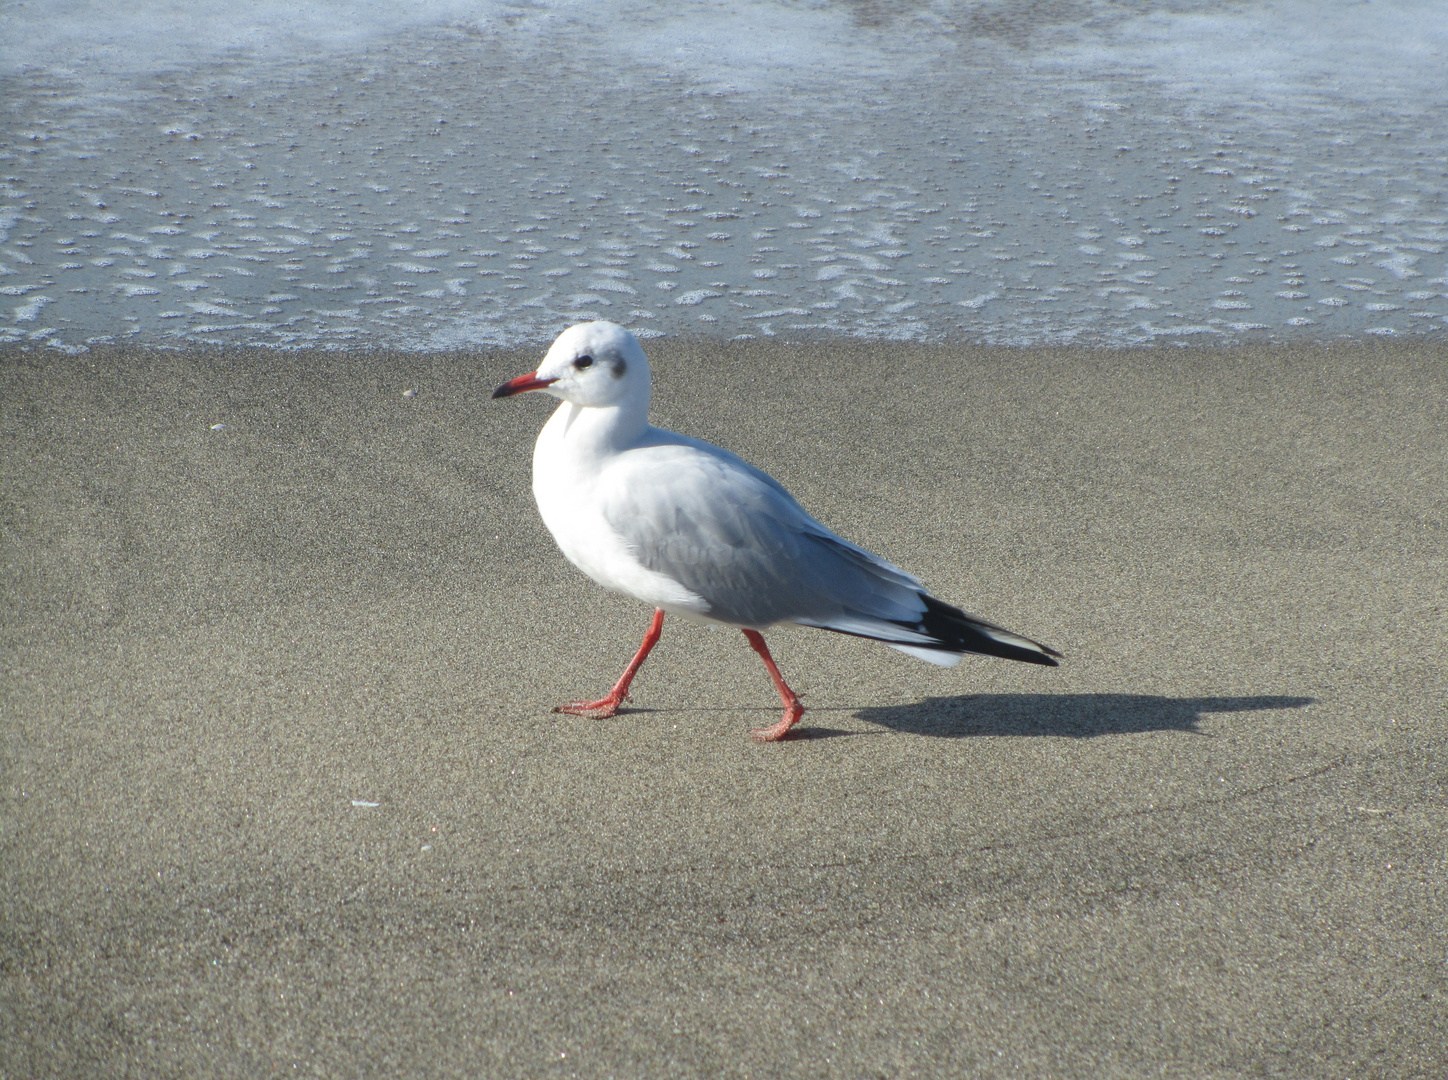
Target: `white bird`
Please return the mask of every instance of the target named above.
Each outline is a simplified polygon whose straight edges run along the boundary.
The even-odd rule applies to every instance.
[[[759,631],[786,622],[875,639],[934,664],[953,665],[967,652],[1054,666],[1060,653],[931,597],[917,578],[835,534],[806,512],[778,482],[725,449],[648,424],[652,377],[646,357],[635,336],[613,323],[598,321],[573,326],[558,336],[537,370],[498,386],[494,399],[537,390],[563,400],[537,437],[533,459],[533,491],[543,520],[568,560],[602,586],[634,597],[656,608],[651,625],[636,655],[606,698],[558,706],[555,711],[598,718],[615,716],[643,662],[659,639],[665,613],[739,628],[763,660],[785,710],[777,725],[752,732],[757,741],[778,741],[800,720],[805,708],[780,674]]]

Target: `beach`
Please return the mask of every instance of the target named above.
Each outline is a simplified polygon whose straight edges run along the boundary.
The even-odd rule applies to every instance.
[[[757,746],[746,732],[777,718],[776,694],[741,634],[669,620],[623,715],[600,721],[551,714],[553,704],[605,692],[639,643],[649,611],[586,580],[559,555],[533,508],[528,468],[545,401],[489,401],[494,385],[537,366],[538,349],[411,352],[98,347],[77,355],[8,344],[0,355],[5,528],[3,725],[0,729],[0,1077],[905,1075],[1430,1077],[1448,1071],[1448,978],[1445,974],[1445,483],[1448,346],[1424,339],[1205,348],[1013,349],[889,342],[650,340],[655,423],[722,444],[774,475],[828,526],[918,575],[942,598],[1062,651],[1058,670],[977,657],[940,670],[874,643],[812,630],[769,633],[776,660],[808,708],[795,739]]]

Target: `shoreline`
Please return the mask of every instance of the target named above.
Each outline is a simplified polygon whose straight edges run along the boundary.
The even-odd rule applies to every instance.
[[[908,348],[1029,352],[1133,353],[1159,349],[1221,350],[1373,348],[1381,344],[1406,351],[1441,352],[1448,348],[1448,334],[1428,333],[1382,335],[1358,333],[1316,338],[1295,333],[1273,338],[1265,327],[1249,332],[1219,330],[1208,325],[1156,330],[1150,339],[1125,343],[1066,340],[1043,343],[1002,343],[965,335],[940,334],[929,338],[872,336],[798,330],[717,337],[704,334],[689,335],[653,329],[645,325],[628,327],[647,347],[660,343],[673,344],[731,346],[749,342],[794,347],[822,348],[861,345]],[[208,355],[219,352],[293,355],[342,353],[447,356],[494,352],[513,352],[545,347],[569,324],[561,321],[553,334],[504,344],[473,343],[448,346],[419,345],[411,348],[390,344],[291,344],[192,342],[177,344],[162,342],[129,343],[114,340],[76,345],[14,339],[0,341],[0,363],[6,355],[42,352],[52,355],[82,356],[95,352],[160,352]]]

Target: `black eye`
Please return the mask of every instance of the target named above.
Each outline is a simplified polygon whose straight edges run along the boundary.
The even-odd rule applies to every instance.
[[[573,361],[573,366],[577,369],[585,369],[591,366],[594,362],[592,357],[588,355],[584,355],[577,358]]]

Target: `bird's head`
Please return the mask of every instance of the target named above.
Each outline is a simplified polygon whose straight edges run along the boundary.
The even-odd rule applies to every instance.
[[[641,402],[646,409],[651,387],[649,365],[641,346],[633,334],[618,325],[604,320],[573,325],[558,336],[536,371],[513,379],[499,386],[493,393],[494,398],[508,397],[527,391],[538,390],[582,407],[605,407]]]

